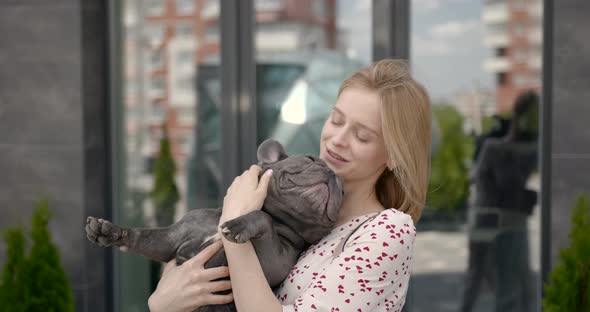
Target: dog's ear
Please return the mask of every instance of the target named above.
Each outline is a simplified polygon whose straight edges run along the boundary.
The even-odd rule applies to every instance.
[[[257,156],[259,163],[273,163],[284,159],[288,157],[287,153],[286,153],[284,148],[278,141],[271,139],[267,139],[259,145],[257,152]]]

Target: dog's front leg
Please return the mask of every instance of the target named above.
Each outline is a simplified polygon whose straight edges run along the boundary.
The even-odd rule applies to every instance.
[[[114,224],[109,221],[93,217],[88,217],[85,229],[88,239],[93,242],[103,247],[113,246],[118,247],[121,251],[137,253],[152,259],[164,262],[169,261],[175,257],[177,247],[177,243],[172,239],[176,228],[173,226],[165,228],[124,228]]]
[[[253,239],[258,239],[265,235],[271,234],[273,229],[272,224],[272,218],[267,213],[260,210],[256,210],[236,218],[228,221],[221,225],[220,227],[225,238],[235,243],[243,243]]]
[[[304,244],[303,240],[291,230],[280,224],[274,224],[271,217],[265,211],[257,210],[232,220],[228,221],[221,225],[222,234],[230,241],[238,243],[242,243],[251,240],[265,275],[270,286],[274,287],[279,285],[289,273],[291,269],[295,264],[298,256]]]

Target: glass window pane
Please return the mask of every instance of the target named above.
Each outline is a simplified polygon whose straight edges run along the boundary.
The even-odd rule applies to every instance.
[[[428,204],[418,225],[418,232],[414,248],[413,289],[409,311],[536,311],[539,307],[539,252],[540,236],[539,177],[536,161],[538,153],[538,99],[527,91],[540,95],[540,62],[535,63],[531,60],[542,53],[537,37],[542,28],[539,14],[522,14],[523,10],[534,10],[542,1],[517,1],[485,0],[465,2],[411,0],[411,62],[415,77],[425,85],[431,95],[433,106],[435,134]],[[526,108],[526,113],[518,116],[511,112],[516,105]]]
[[[148,16],[159,16],[163,14],[164,13],[165,5],[165,0],[148,0],[144,3],[146,3],[145,8],[145,15]]]
[[[194,1],[196,0],[176,0],[176,10],[178,15],[189,15],[193,14],[194,8]]]
[[[219,206],[220,200],[215,184],[218,164],[211,160],[218,159],[219,150],[211,147],[219,145],[219,118],[208,114],[219,106],[219,40],[212,39],[205,34],[219,31],[215,21],[219,19],[218,10],[203,11],[208,7],[219,6],[219,0],[207,2],[206,6],[197,10],[194,0],[148,0],[123,0],[123,68],[121,72],[124,89],[121,107],[123,117],[125,149],[121,151],[125,166],[124,180],[118,183],[124,187],[124,204],[115,213],[122,224],[131,227],[151,227],[167,225],[184,215],[188,209]],[[119,275],[114,278],[119,285],[119,311],[147,311],[147,298],[159,279],[159,264],[150,262],[141,256],[119,253],[117,265]],[[173,179],[178,191],[179,199],[175,204],[175,214],[165,214],[163,209],[154,203],[150,194],[154,189],[154,178],[160,153],[160,144],[166,133],[170,143],[170,154],[176,166]],[[201,185],[201,189],[195,190],[195,185]]]
[[[275,138],[284,145],[288,153],[319,155],[319,141],[321,129],[336,99],[337,92],[341,82],[355,70],[371,62],[371,1],[334,0],[302,1],[255,0],[256,28],[255,39],[257,70],[258,131],[257,138],[258,144],[267,138]]]
[[[175,32],[175,36],[178,37],[190,37],[194,36],[193,31],[193,24],[191,23],[179,23],[176,25]]]

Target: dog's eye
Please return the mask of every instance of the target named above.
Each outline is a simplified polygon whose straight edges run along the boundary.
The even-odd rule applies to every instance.
[[[306,158],[310,159],[311,161],[315,161],[314,157],[310,156],[306,156]]]

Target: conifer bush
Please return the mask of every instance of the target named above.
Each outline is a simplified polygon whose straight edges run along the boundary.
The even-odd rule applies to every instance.
[[[32,244],[28,256],[26,256],[27,240],[22,227],[11,228],[5,231],[4,238],[7,245],[7,257],[0,286],[0,311],[7,311],[30,312],[36,311],[71,312],[75,310],[74,301],[69,281],[61,265],[58,249],[51,241],[51,236],[48,230],[48,223],[51,216],[48,199],[42,199],[36,202],[34,211],[31,219],[32,227],[30,233]]]
[[[436,211],[440,211],[453,212],[461,206],[467,198],[469,189],[469,163],[473,150],[473,145],[472,140],[463,133],[463,118],[456,109],[448,105],[439,105],[432,108],[441,131],[440,144],[436,153],[433,155],[431,169],[431,176],[429,180],[428,201],[428,209]]]
[[[172,154],[169,140],[165,125],[163,127],[164,131],[163,136],[160,142],[160,147],[159,154],[155,163],[154,174],[154,186],[150,194],[152,200],[155,208],[156,222],[158,226],[167,226],[173,223],[176,205],[180,197],[174,178],[176,170],[176,166]]]
[[[23,228],[20,226],[7,229],[4,233],[4,240],[7,246],[6,261],[4,267],[0,284],[0,311],[10,311],[23,312],[27,310],[25,304],[15,304],[27,302],[25,285],[22,281],[22,277],[25,260],[25,251],[26,241]]]
[[[570,233],[570,247],[560,250],[560,263],[552,268],[549,278],[549,282],[544,286],[545,290],[545,296],[543,300],[543,307],[545,312],[569,311],[586,312],[590,312],[590,207],[586,198],[580,195],[572,215],[572,227]]]
[[[163,135],[160,141],[159,153],[155,163],[154,172],[154,186],[149,194],[155,209],[155,217],[156,225],[160,227],[168,226],[174,222],[174,217],[176,209],[176,205],[180,198],[179,192],[175,182],[176,167],[172,153],[169,139],[165,124],[162,125],[163,131]],[[150,260],[150,269],[151,291],[155,290],[161,275],[161,263],[156,261]]]

